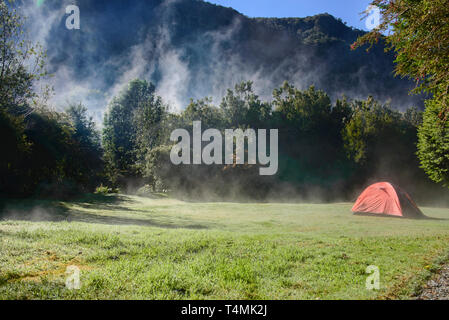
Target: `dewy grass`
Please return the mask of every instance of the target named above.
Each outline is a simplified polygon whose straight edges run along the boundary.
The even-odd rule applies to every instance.
[[[425,214],[441,220],[413,220],[354,216],[350,213],[351,203],[324,204],[189,203],[171,199],[153,199],[120,195],[102,196],[98,195],[72,202],[30,201],[6,204],[0,225],[0,299],[366,299],[409,298],[446,254],[449,237],[449,209],[422,208]],[[366,290],[366,268],[371,264],[380,269],[380,290]],[[66,268],[72,265],[79,267],[81,288],[77,290],[66,289]]]

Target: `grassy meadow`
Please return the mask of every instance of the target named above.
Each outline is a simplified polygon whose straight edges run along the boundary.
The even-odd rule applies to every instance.
[[[19,200],[5,202],[0,219],[0,299],[369,299],[412,298],[423,283],[449,254],[449,209],[437,208],[421,208],[426,215],[440,219],[422,220],[354,216],[350,213],[351,203],[315,204],[268,203],[207,203],[187,202],[167,198],[153,199],[124,195],[90,195],[80,200],[67,202],[35,200]],[[380,268],[380,290],[369,291],[365,288],[366,268],[371,264]],[[81,289],[69,290],[65,285],[67,266],[76,265],[80,270]]]

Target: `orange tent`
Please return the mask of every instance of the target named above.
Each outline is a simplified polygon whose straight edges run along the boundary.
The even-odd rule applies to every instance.
[[[356,214],[369,214],[391,216],[409,218],[415,218],[424,217],[424,215],[407,193],[398,187],[386,182],[381,182],[372,185],[365,189],[358,198],[351,211]]]

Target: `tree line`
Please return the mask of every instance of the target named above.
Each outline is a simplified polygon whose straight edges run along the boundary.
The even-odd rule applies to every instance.
[[[170,191],[181,196],[218,199],[232,198],[273,199],[298,197],[324,200],[349,199],[367,183],[381,179],[405,186],[413,193],[423,194],[428,198],[430,193],[441,194],[442,190],[427,178],[420,166],[416,151],[418,132],[423,120],[423,112],[414,107],[404,112],[398,111],[388,104],[382,104],[370,96],[365,100],[353,100],[343,97],[333,103],[326,93],[313,87],[301,90],[286,82],[281,87],[274,90],[271,101],[262,101],[254,91],[252,82],[243,82],[228,90],[218,106],[209,98],[194,100],[180,113],[169,112],[169,108],[157,94],[154,85],[144,80],[133,80],[120,95],[113,99],[105,116],[103,134],[103,145],[108,183],[114,187],[136,189],[145,184],[150,192]],[[169,135],[174,129],[183,128],[192,134],[192,122],[202,121],[202,129],[215,128],[224,133],[224,129],[279,129],[279,171],[274,177],[260,176],[258,165],[191,165],[173,165],[170,161],[170,152],[174,144]]]
[[[122,190],[149,194],[164,192],[190,198],[227,199],[318,199],[327,201],[352,199],[362,187],[373,181],[386,180],[406,187],[419,201],[447,197],[447,190],[440,187],[449,181],[449,128],[447,122],[437,120],[442,113],[442,104],[438,94],[428,102],[424,113],[413,107],[402,113],[388,103],[384,104],[369,96],[366,100],[356,100],[343,97],[333,102],[326,93],[313,87],[302,90],[286,82],[274,90],[270,101],[262,101],[254,91],[252,82],[242,82],[229,89],[217,106],[211,98],[192,100],[182,112],[172,112],[152,83],[139,79],[131,81],[123,91],[111,100],[106,112],[102,130],[98,130],[87,109],[81,104],[69,105],[63,113],[52,110],[47,103],[48,91],[36,92],[34,85],[39,78],[47,76],[43,51],[27,39],[23,30],[23,19],[2,1],[0,5],[0,128],[3,150],[0,160],[0,194],[4,196],[38,196],[71,197],[85,192]],[[201,120],[203,129],[214,128],[223,131],[230,128],[279,129],[279,170],[275,176],[260,176],[258,165],[173,165],[168,157],[174,143],[169,138],[174,129],[182,128],[191,131],[193,121]]]

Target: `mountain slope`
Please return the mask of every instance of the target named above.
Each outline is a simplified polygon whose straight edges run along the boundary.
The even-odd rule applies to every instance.
[[[412,105],[421,105],[421,98],[407,96],[411,82],[393,77],[393,56],[385,54],[382,45],[367,53],[363,50],[350,51],[350,44],[363,32],[351,28],[327,13],[305,18],[249,18],[232,9],[197,0],[126,0],[80,0],[76,1],[80,9],[81,30],[68,30],[65,26],[65,7],[73,1],[47,0],[41,7],[36,8],[30,2],[23,11],[30,16],[30,28],[34,38],[42,42],[48,51],[50,71],[55,72],[55,77],[51,80],[57,92],[56,104],[82,100],[93,110],[104,110],[108,100],[114,95],[130,80],[137,77],[148,79],[156,84],[159,94],[175,108],[179,109],[185,107],[190,98],[209,96],[219,99],[226,89],[243,80],[253,80],[257,91],[262,97],[269,98],[273,89],[287,80],[302,88],[312,85],[325,90],[335,99],[343,94],[354,98],[372,95],[383,101],[391,99],[393,106],[403,109]]]

